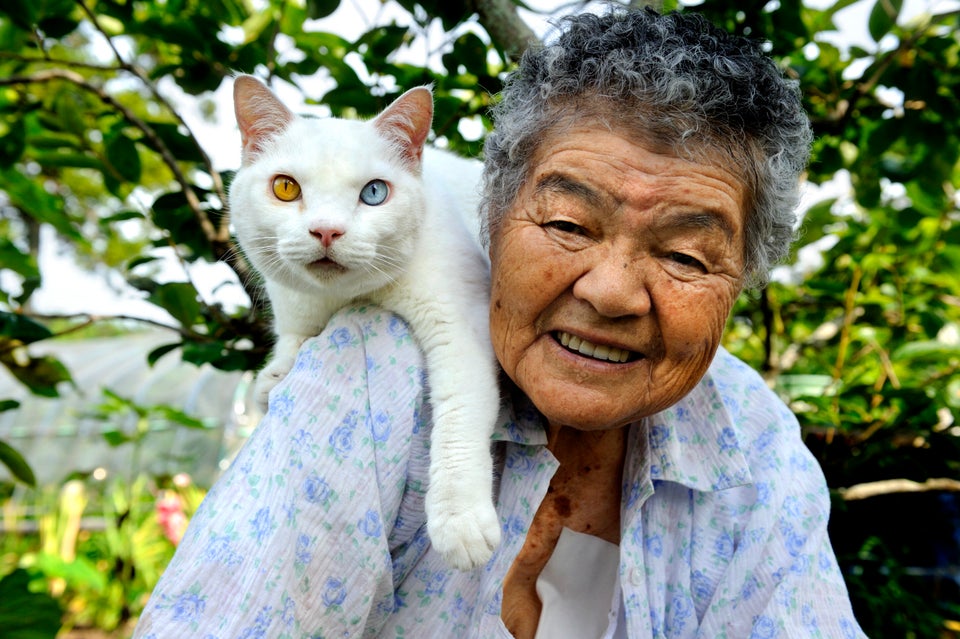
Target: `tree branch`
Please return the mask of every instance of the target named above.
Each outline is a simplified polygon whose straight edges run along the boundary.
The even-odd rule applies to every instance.
[[[888,494],[939,491],[960,492],[960,481],[948,478],[930,478],[922,483],[902,478],[869,482],[838,489],[839,494],[846,501],[859,500]]]
[[[211,160],[196,138],[191,129],[165,97],[160,94],[157,88],[144,71],[135,65],[125,60],[115,46],[109,34],[103,29],[95,13],[87,6],[83,0],[76,0],[76,4],[80,6],[95,29],[105,39],[121,69],[135,76],[143,85],[147,87],[153,97],[170,112],[178,124],[186,129],[193,144],[202,159],[204,165],[213,182],[214,189],[221,200],[224,204],[227,200],[226,192],[219,173],[214,168]],[[209,241],[225,244],[229,241],[229,224],[228,217],[224,216],[219,228],[212,235],[208,235]]]
[[[519,16],[516,5],[512,0],[474,0],[473,4],[481,23],[495,44],[506,53],[508,57],[517,60],[527,48],[540,43],[539,39],[530,27]]]
[[[197,219],[207,239],[212,243],[222,241],[213,225],[203,210],[199,198],[180,168],[176,158],[154,130],[129,109],[101,88],[90,83],[81,74],[65,69],[49,69],[27,76],[14,76],[0,79],[0,87],[21,84],[37,84],[60,80],[68,82],[98,97],[103,103],[119,112],[131,125],[140,130],[149,143],[160,155],[164,162],[170,169],[185,195],[187,202]]]
[[[82,61],[53,58],[47,55],[42,56],[28,55],[6,51],[0,51],[0,59],[4,59],[13,60],[30,64],[54,64],[71,68],[86,69],[104,73],[113,73],[125,70],[121,65],[112,66]]]

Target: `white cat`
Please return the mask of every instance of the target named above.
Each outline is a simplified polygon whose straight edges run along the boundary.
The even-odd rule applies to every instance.
[[[430,90],[422,87],[407,91],[371,122],[296,117],[263,83],[251,76],[237,76],[234,85],[235,109],[243,143],[242,162],[230,188],[229,206],[239,245],[263,278],[272,308],[277,338],[272,358],[256,380],[257,399],[265,405],[269,391],[288,373],[304,340],[320,333],[332,314],[354,300],[365,300],[390,309],[406,319],[425,356],[434,422],[431,438],[430,482],[425,502],[428,530],[433,546],[453,568],[470,569],[485,564],[500,540],[500,527],[493,503],[490,437],[499,407],[496,365],[490,344],[488,323],[489,265],[477,239],[480,163],[424,146],[432,122],[433,102]]]

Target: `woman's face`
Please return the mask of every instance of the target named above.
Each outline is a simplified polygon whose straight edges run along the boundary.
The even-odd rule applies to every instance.
[[[595,430],[619,427],[673,405],[698,383],[716,352],[729,312],[742,287],[745,187],[732,171],[716,164],[701,164],[651,152],[608,129],[584,127],[544,140],[533,162],[530,176],[491,241],[492,274],[491,331],[495,351],[505,371],[553,425]]]

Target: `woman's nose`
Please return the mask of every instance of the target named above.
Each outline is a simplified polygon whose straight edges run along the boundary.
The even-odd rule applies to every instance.
[[[601,315],[606,317],[643,316],[651,311],[652,301],[650,296],[648,270],[650,266],[645,258],[625,258],[610,256],[588,264],[573,286],[573,293],[576,298],[588,303]]]

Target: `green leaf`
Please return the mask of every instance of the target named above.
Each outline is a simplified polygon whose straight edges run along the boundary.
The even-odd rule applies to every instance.
[[[63,130],[81,138],[87,134],[87,123],[83,116],[88,113],[88,104],[83,94],[72,87],[67,87],[60,90],[54,97],[53,109],[57,119],[57,123]]]
[[[105,142],[107,159],[116,175],[128,182],[133,183],[139,182],[142,170],[140,157],[135,142],[120,131],[114,131],[107,137]]]
[[[13,169],[0,167],[0,182],[12,205],[23,213],[32,217],[38,222],[51,224],[56,230],[69,239],[82,244],[87,242],[75,227],[65,211],[66,208],[62,197],[50,193],[45,189],[42,180],[34,180]]]
[[[36,477],[27,461],[19,452],[2,440],[0,440],[0,463],[3,463],[9,470],[13,477],[30,486],[36,486]]]
[[[891,356],[894,361],[909,360],[914,360],[924,358],[930,358],[943,359],[960,356],[960,345],[954,344],[949,344],[936,340],[925,340],[906,343],[895,350]]]
[[[59,150],[54,152],[33,151],[32,157],[35,161],[46,167],[81,168],[86,168],[93,169],[102,173],[105,169],[104,163],[97,158],[82,152],[72,152],[64,150]]]
[[[876,0],[868,19],[868,29],[871,36],[875,41],[879,42],[885,35],[889,33],[896,24],[898,18],[902,7],[902,0]]]
[[[71,587],[78,590],[83,589],[90,589],[95,592],[102,592],[107,588],[108,576],[98,569],[90,559],[81,556],[72,561],[67,561],[59,555],[46,552],[42,552],[37,555],[36,566],[45,576],[63,579]]]
[[[450,74],[455,75],[459,74],[458,65],[463,65],[468,73],[478,76],[487,76],[487,46],[476,34],[469,32],[458,38],[454,44],[453,51],[448,56],[444,56],[444,63]]]
[[[61,618],[62,612],[57,601],[43,591],[32,591],[30,584],[30,575],[24,570],[18,568],[0,580],[0,626],[3,630],[3,639],[55,639],[61,627]]]
[[[0,123],[0,131],[5,124],[6,130],[0,138],[0,167],[11,167],[22,155],[26,145],[26,137],[25,126],[22,118],[18,118]]]
[[[37,17],[36,6],[35,0],[6,0],[0,6],[0,13],[6,14],[16,26],[28,31],[32,29]]]
[[[53,333],[47,327],[32,319],[17,313],[13,313],[5,311],[0,311],[0,335],[14,339],[24,344],[28,344],[52,337]]]
[[[193,417],[182,411],[170,406],[156,406],[155,411],[158,415],[171,422],[187,428],[203,430],[207,428],[205,424],[202,420]]]
[[[157,347],[148,354],[147,361],[150,366],[154,366],[163,356],[181,347],[181,343],[172,343]]]
[[[307,16],[311,19],[319,19],[327,17],[333,13],[339,6],[341,0],[307,0],[306,4]]]
[[[102,227],[106,227],[114,223],[126,221],[133,219],[139,219],[141,220],[145,218],[144,214],[138,211],[132,210],[126,210],[102,217],[98,220],[98,224]],[[157,258],[150,258],[151,260]]]
[[[8,399],[6,400],[0,400],[0,413],[15,409],[20,406],[20,402],[16,400]]]
[[[161,139],[170,151],[179,161],[186,162],[195,162],[199,163],[203,161],[203,157],[195,140],[182,133],[178,125],[172,123],[162,122],[149,122],[150,126]]]
[[[148,300],[165,310],[185,328],[192,327],[200,319],[201,307],[198,294],[193,285],[187,282],[173,282],[159,285],[149,296]]]
[[[356,47],[366,44],[369,48],[364,55],[366,59],[372,59],[378,61],[384,61],[399,48],[406,41],[409,32],[407,27],[392,24],[373,28],[361,36],[356,43]]]
[[[120,431],[114,430],[102,432],[102,436],[109,446],[114,447],[118,447],[134,440],[133,438]]]
[[[59,397],[58,385],[62,382],[69,382],[73,379],[65,366],[58,360],[51,356],[28,357],[25,363],[11,355],[12,349],[7,339],[0,338],[0,362],[22,383],[29,388],[32,393],[44,397]]]
[[[7,269],[17,273],[22,276],[27,278],[40,276],[39,269],[35,257],[28,253],[22,251],[11,241],[5,237],[0,237],[0,268]]]
[[[61,38],[68,35],[76,29],[80,22],[70,18],[57,16],[59,17],[54,17],[46,18],[40,21],[38,26],[45,36],[49,38]]]
[[[152,220],[158,227],[167,231],[174,242],[191,248],[197,255],[208,256],[210,249],[196,216],[188,204],[185,195],[180,190],[160,195],[154,202],[152,208]]]

